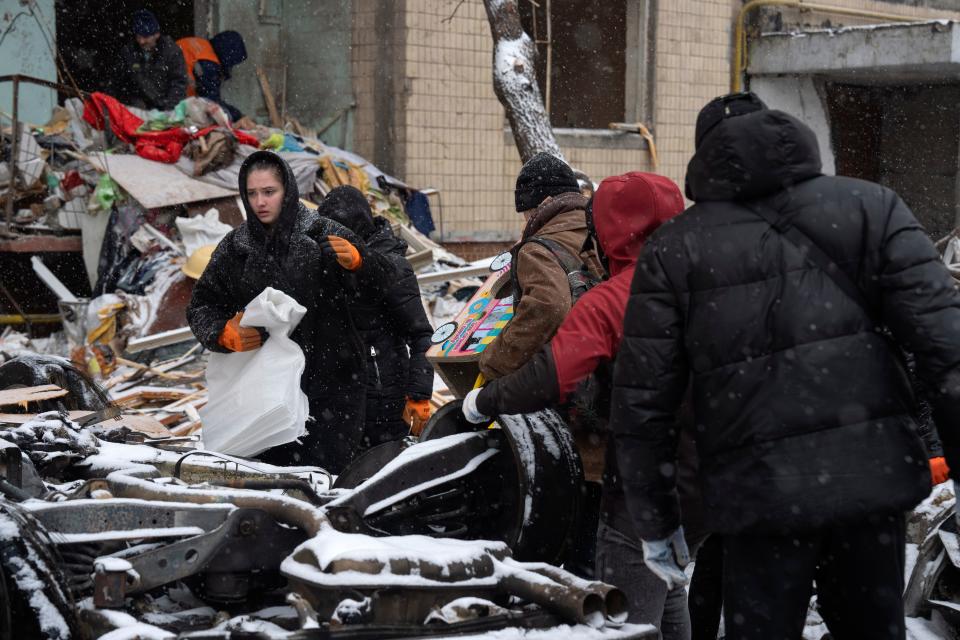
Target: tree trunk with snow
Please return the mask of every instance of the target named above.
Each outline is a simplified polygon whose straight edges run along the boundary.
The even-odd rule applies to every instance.
[[[536,51],[534,43],[522,28],[518,8],[517,0],[483,0],[494,41],[493,70],[493,82],[496,95],[505,109],[522,163],[540,152],[548,152],[563,160],[563,155],[556,141],[542,98],[536,75],[535,61]]]

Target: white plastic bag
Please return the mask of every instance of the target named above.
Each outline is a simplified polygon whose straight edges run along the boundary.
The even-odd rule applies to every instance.
[[[241,326],[264,327],[270,335],[261,348],[248,352],[210,354],[207,370],[208,403],[201,410],[203,444],[206,449],[239,456],[253,456],[275,446],[291,442],[306,433],[305,422],[308,415],[308,399],[299,386],[306,362],[302,350],[289,336],[306,313],[306,309],[285,293],[269,287],[247,305],[241,322]]]
[[[206,245],[217,245],[232,228],[229,224],[222,223],[219,219],[219,211],[215,208],[211,208],[202,215],[193,217],[176,217],[175,223],[179,230],[183,241],[186,257],[192,255],[195,250]]]

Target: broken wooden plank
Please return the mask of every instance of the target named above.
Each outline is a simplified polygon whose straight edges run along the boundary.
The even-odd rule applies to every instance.
[[[32,269],[41,280],[56,296],[59,300],[67,302],[78,302],[77,298],[56,275],[55,276],[37,255],[31,256]]]
[[[121,399],[114,402],[119,406],[133,408],[141,406],[144,404],[162,402],[167,403],[181,399],[183,395],[173,392],[142,391],[137,393],[125,396]]]
[[[468,266],[417,275],[418,284],[421,286],[428,284],[443,282],[471,276],[480,277],[488,276],[492,273],[490,263],[477,266],[472,265]]]
[[[434,262],[433,249],[424,249],[426,250],[416,252],[412,254],[405,256],[407,260],[415,272]]]
[[[188,326],[151,335],[132,339],[126,344],[126,353],[132,354],[147,350],[195,339],[194,334]]]
[[[3,390],[0,390],[0,406],[16,406],[18,405],[26,407],[29,403],[64,397],[68,395],[67,391],[56,385],[43,385]]]
[[[263,68],[258,65],[255,70],[262,92],[265,104],[267,108],[271,123],[274,128],[283,129],[283,121],[277,107],[270,85]]]
[[[191,395],[192,391],[172,388],[154,387],[136,387],[126,392],[113,398],[113,403],[121,407],[131,409],[136,408],[151,402],[161,402],[168,403],[179,400]]]
[[[121,414],[120,416],[92,425],[93,428],[100,427],[124,427],[151,437],[171,437],[171,432],[158,421],[152,417],[132,414]],[[36,418],[36,414],[22,414],[0,413],[0,424],[17,425],[26,423]],[[70,419],[75,421],[87,416],[92,412],[85,410],[73,410],[68,412]]]
[[[173,427],[169,430],[173,435],[179,437],[193,434],[199,431],[202,427],[202,423],[198,420]]]
[[[105,427],[125,427],[133,431],[152,437],[170,437],[172,434],[169,429],[153,417],[143,415],[129,414],[122,414],[117,418],[106,421],[100,424]]]

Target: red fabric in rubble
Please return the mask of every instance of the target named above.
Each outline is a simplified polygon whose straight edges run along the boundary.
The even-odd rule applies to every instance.
[[[95,92],[86,101],[83,115],[83,119],[95,128],[103,130],[108,119],[112,131],[119,139],[134,145],[136,154],[149,160],[166,163],[175,163],[179,158],[185,145],[192,139],[203,136],[218,127],[209,126],[192,134],[182,127],[152,132],[138,132],[144,121],[132,113],[116,99],[106,94]],[[240,144],[258,147],[260,142],[254,137],[239,130],[231,130]]]

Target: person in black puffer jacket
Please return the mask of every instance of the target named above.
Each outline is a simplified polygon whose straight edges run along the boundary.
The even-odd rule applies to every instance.
[[[300,384],[309,401],[311,420],[307,420],[307,434],[301,441],[269,449],[258,458],[274,464],[317,465],[337,474],[360,452],[366,401],[366,367],[362,340],[354,325],[350,304],[364,292],[379,291],[396,277],[393,266],[340,224],[309,211],[300,203],[297,185],[291,169],[277,154],[261,150],[250,155],[240,167],[239,190],[248,219],[219,243],[194,290],[186,315],[192,331],[204,347],[219,352],[248,350],[260,346],[257,330],[238,326],[238,313],[268,286],[288,294],[308,310],[290,337],[303,349],[306,365]]]
[[[736,94],[711,101],[697,119],[695,155],[689,163],[686,186],[694,206],[662,226],[648,241],[636,269],[624,323],[624,336],[614,373],[612,424],[622,481],[648,566],[669,581],[683,581],[678,569],[683,552],[675,485],[676,413],[690,380],[707,528],[723,535],[725,628],[728,638],[800,638],[814,580],[821,614],[835,638],[903,638],[904,513],[930,493],[930,472],[916,426],[914,401],[899,349],[915,355],[918,375],[934,393],[929,397],[948,464],[960,465],[960,295],[921,225],[893,190],[861,180],[822,175],[817,139],[806,125],[784,112],[768,109],[753,94]]]
[[[404,437],[411,430],[416,436],[430,415],[429,400],[432,394],[434,371],[426,356],[433,331],[425,313],[416,276],[405,256],[407,244],[393,233],[388,219],[372,216],[370,206],[362,192],[352,186],[341,186],[332,190],[320,204],[318,213],[335,221],[350,229],[362,239],[370,251],[376,252],[391,262],[397,275],[381,296],[374,294],[355,297],[351,303],[351,314],[363,340],[367,363],[367,410],[363,441],[364,448]]]

